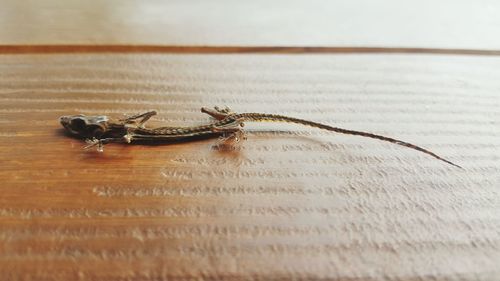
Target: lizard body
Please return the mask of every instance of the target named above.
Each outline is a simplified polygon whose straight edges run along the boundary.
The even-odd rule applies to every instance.
[[[392,143],[419,151],[454,166],[461,168],[460,166],[449,161],[426,149],[407,142],[392,138],[367,132],[345,129],[311,121],[282,115],[259,113],[233,113],[228,108],[222,109],[215,107],[214,109],[202,108],[201,111],[210,115],[216,119],[216,121],[205,125],[185,127],[169,127],[147,128],[143,126],[146,121],[157,113],[153,111],[118,120],[111,120],[104,116],[86,116],[82,115],[62,116],[60,119],[61,124],[71,133],[80,137],[86,138],[89,144],[86,148],[97,146],[99,151],[102,151],[104,144],[113,142],[130,143],[136,141],[170,141],[189,140],[194,138],[206,136],[211,137],[223,136],[230,135],[224,139],[237,139],[242,132],[241,128],[245,122],[284,122],[304,125],[342,134],[354,135],[376,139]]]

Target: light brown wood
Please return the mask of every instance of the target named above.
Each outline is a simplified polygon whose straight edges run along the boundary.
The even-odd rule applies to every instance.
[[[55,44],[51,45],[0,45],[0,54],[55,54],[98,53],[102,54],[117,53],[143,53],[154,54],[158,53],[163,54],[429,54],[454,55],[500,56],[500,50],[470,49],[414,48],[392,47],[337,47],[281,46],[277,47],[269,46],[185,46],[151,45],[68,45]]]
[[[400,55],[249,55],[82,54],[62,55],[0,55],[0,272],[3,280],[130,280],[241,279],[266,280],[289,279],[496,280],[500,274],[500,160],[499,57]],[[199,110],[200,106],[227,105],[238,111],[280,113],[400,138],[423,146],[465,167],[463,171],[414,151],[370,139],[326,133],[313,129],[281,124],[247,124],[248,139],[233,151],[213,150],[216,140],[157,146],[107,145],[103,154],[82,150],[82,141],[64,136],[57,120],[60,115],[76,113],[122,115],[156,109],[161,113],[151,124],[191,125],[209,120]]]
[[[305,46],[408,47],[500,50],[500,38],[498,34],[500,5],[498,1],[490,0],[477,1],[431,0],[410,1],[386,0],[382,3],[368,0],[345,1],[337,0],[274,0],[233,1],[229,0],[206,1],[200,0],[191,1],[91,0],[84,1],[72,0],[59,1],[55,0],[1,0],[0,5],[0,43],[14,45],[50,44],[89,45],[103,44],[116,45],[249,46]]]

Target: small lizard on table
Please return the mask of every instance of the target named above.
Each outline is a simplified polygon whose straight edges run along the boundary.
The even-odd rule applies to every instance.
[[[205,125],[186,127],[169,127],[145,128],[144,124],[153,116],[157,114],[156,110],[113,121],[106,116],[96,116],[74,115],[60,117],[60,122],[67,131],[74,135],[84,138],[88,144],[85,148],[95,147],[102,153],[104,144],[111,143],[131,143],[137,141],[148,141],[163,142],[189,140],[201,137],[213,137],[222,136],[224,140],[239,140],[243,135],[244,122],[285,122],[299,124],[339,133],[366,137],[389,142],[417,150],[456,167],[462,167],[449,161],[426,149],[410,143],[381,135],[335,127],[311,121],[276,114],[254,113],[234,113],[229,108],[221,109],[217,107],[211,109],[203,107],[201,111],[213,117],[217,121]]]

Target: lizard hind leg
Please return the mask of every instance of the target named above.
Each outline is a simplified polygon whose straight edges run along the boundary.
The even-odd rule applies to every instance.
[[[221,132],[222,134],[219,138],[218,143],[214,147],[220,150],[235,150],[237,146],[237,144],[241,142],[242,140],[246,140],[246,136],[244,130],[243,130],[238,126],[239,127],[219,128],[215,128],[214,127],[213,132]]]
[[[219,112],[220,113],[221,113],[225,114],[230,115],[235,113],[227,106],[223,107],[225,108],[220,108],[217,106],[215,106],[214,109],[215,110]]]
[[[213,109],[205,107],[203,107],[201,108],[201,112],[205,113],[211,116],[217,120],[222,120],[231,115],[236,114],[228,107],[224,107],[226,108],[222,109],[217,106],[216,105]]]

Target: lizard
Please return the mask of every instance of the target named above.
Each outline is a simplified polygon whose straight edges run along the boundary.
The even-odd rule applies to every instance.
[[[110,143],[130,143],[144,141],[164,142],[181,141],[186,141],[201,137],[221,137],[222,141],[245,139],[242,128],[245,122],[283,122],[299,124],[337,133],[360,136],[375,139],[392,143],[422,152],[448,164],[462,169],[462,167],[426,149],[411,143],[385,136],[361,131],[346,129],[303,119],[296,118],[283,115],[262,113],[234,113],[227,107],[223,109],[216,107],[212,108],[202,107],[200,111],[213,117],[216,121],[204,125],[183,127],[169,127],[147,128],[143,125],[151,118],[156,115],[157,111],[150,111],[125,118],[116,120],[111,119],[104,115],[86,116],[81,114],[63,116],[59,119],[62,126],[71,134],[85,139],[88,145],[83,148],[87,149],[95,146],[99,152],[103,152],[103,145]]]

